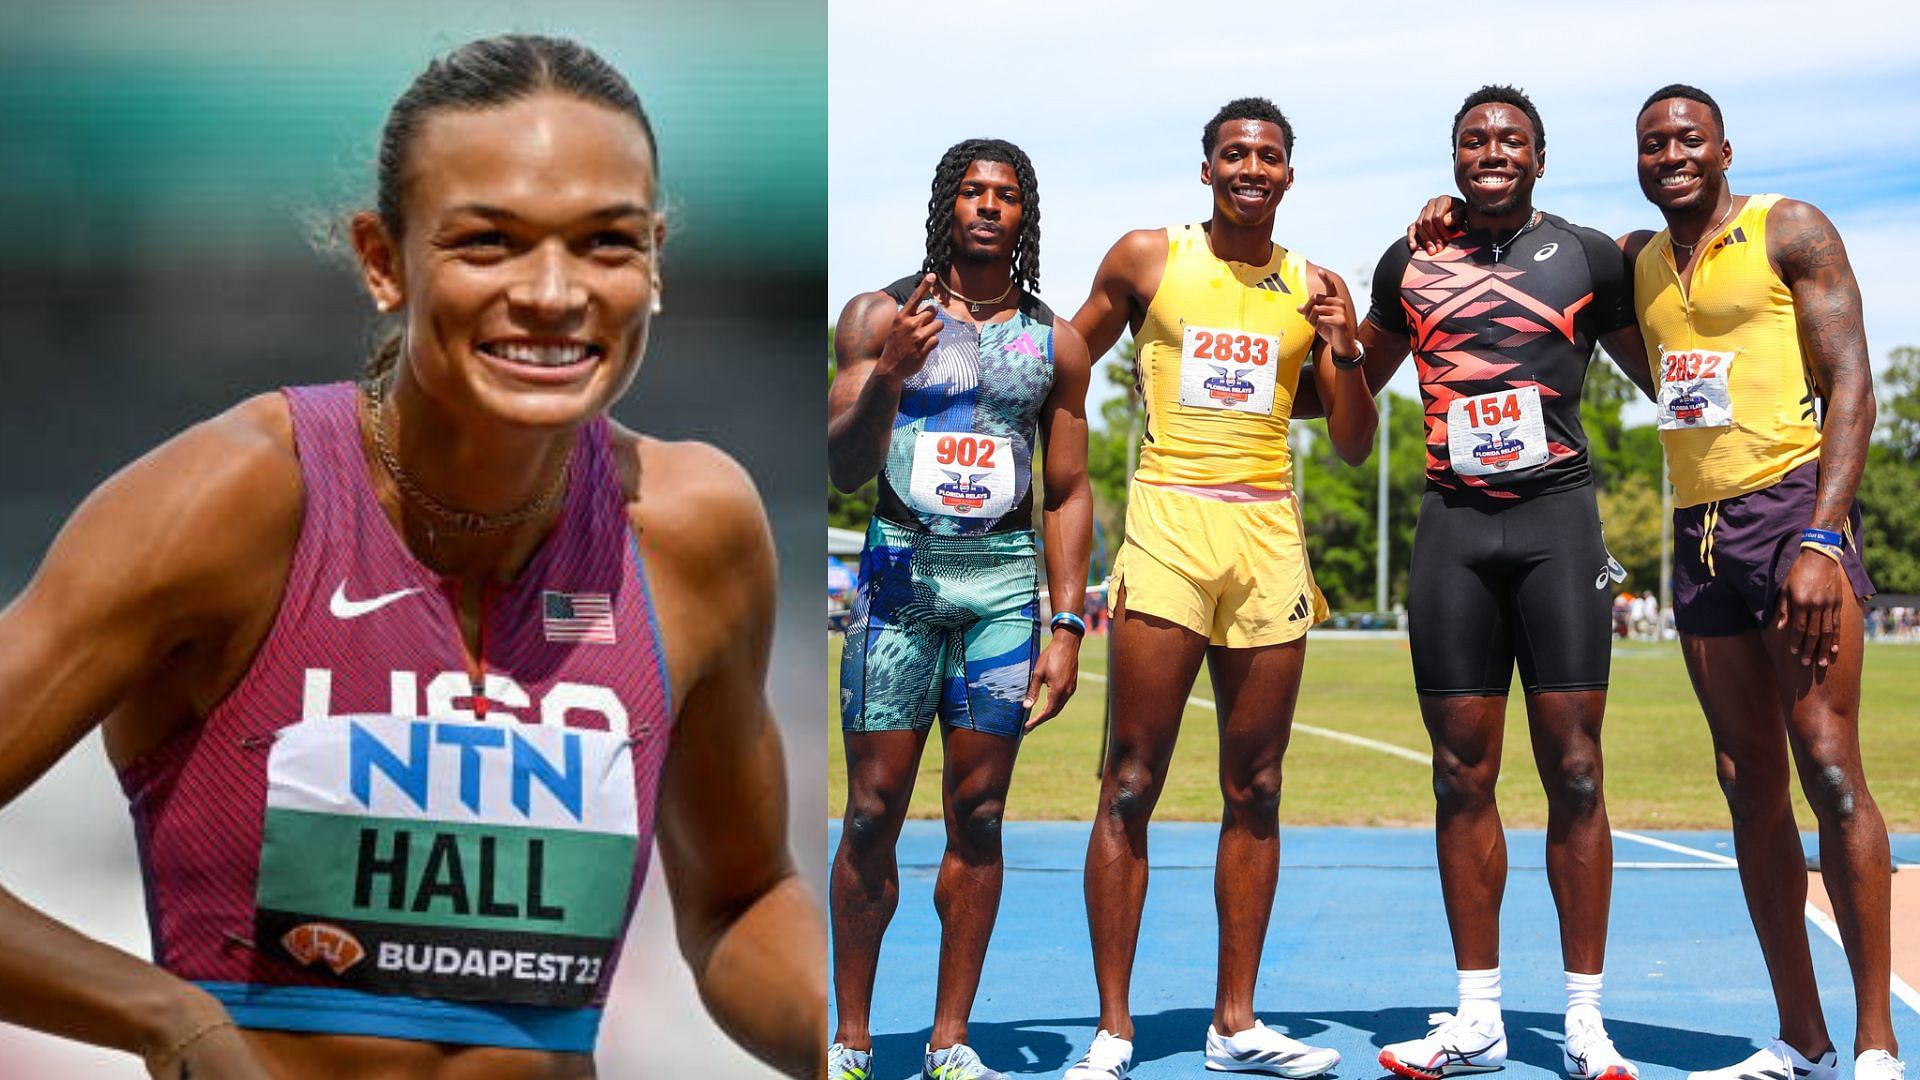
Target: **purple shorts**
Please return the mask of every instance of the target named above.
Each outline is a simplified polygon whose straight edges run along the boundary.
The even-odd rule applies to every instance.
[[[1775,485],[1734,498],[1674,510],[1673,571],[1675,629],[1686,635],[1727,636],[1757,630],[1774,616],[1777,593],[1796,559],[1802,555],[1801,532],[1810,525],[1817,498],[1818,461],[1799,466]],[[1875,593],[1860,554],[1861,514],[1857,500],[1849,511],[1847,537],[1841,562],[1857,596],[1864,599]],[[1715,512],[1709,536],[1709,511]],[[1826,558],[1818,553],[1805,552],[1811,558]]]

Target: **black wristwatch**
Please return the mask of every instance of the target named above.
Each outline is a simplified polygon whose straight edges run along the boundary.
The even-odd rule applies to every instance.
[[[1360,367],[1364,364],[1366,356],[1364,345],[1356,342],[1357,353],[1351,358],[1341,357],[1333,353],[1329,344],[1328,357],[1336,367],[1345,370],[1350,370]]]

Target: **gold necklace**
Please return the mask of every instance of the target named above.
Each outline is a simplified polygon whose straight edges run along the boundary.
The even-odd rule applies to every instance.
[[[942,282],[950,296],[970,305],[970,314],[978,315],[982,305],[996,305],[1002,302],[1013,291],[1014,283],[1010,276],[1009,283],[1000,295],[990,300],[976,300],[968,297],[961,293],[949,283]]]
[[[1689,258],[1691,258],[1693,250],[1697,247],[1709,236],[1715,235],[1720,227],[1724,224],[1734,209],[1733,199],[1730,195],[1729,206],[1714,225],[1704,232],[1691,244],[1681,243],[1674,239],[1669,228],[1669,240],[1672,247],[1686,248]]]
[[[385,401],[380,380],[374,379],[364,384],[369,413],[369,424],[377,457],[404,497],[441,523],[451,532],[470,533],[492,532],[518,525],[539,517],[549,510],[564,487],[573,455],[573,447],[569,447],[566,457],[551,483],[539,495],[517,507],[500,513],[484,514],[447,507],[422,489],[403,468],[389,443],[385,420]]]

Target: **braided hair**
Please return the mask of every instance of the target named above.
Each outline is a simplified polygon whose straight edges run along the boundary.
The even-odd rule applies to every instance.
[[[1013,143],[997,139],[970,139],[954,145],[943,155],[933,179],[926,226],[926,257],[920,272],[944,276],[952,261],[954,206],[963,177],[975,161],[999,162],[1013,167],[1021,194],[1021,219],[1012,266],[1012,281],[1028,294],[1037,293],[1039,276],[1040,209],[1036,175],[1028,155]]]

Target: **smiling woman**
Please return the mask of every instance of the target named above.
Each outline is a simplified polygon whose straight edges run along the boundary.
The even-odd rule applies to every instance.
[[[298,387],[251,399],[177,437],[110,479],[74,514],[25,592],[0,615],[0,693],[14,704],[0,724],[0,804],[20,793],[97,724],[133,809],[155,945],[151,964],[83,936],[0,890],[0,1019],[140,1054],[153,1077],[591,1077],[598,1024],[655,839],[672,888],[680,943],[708,1009],[747,1049],[799,1076],[824,1054],[823,933],[786,850],[781,746],[765,697],[775,572],[766,514],[743,470],[711,447],[641,437],[605,415],[638,371],[661,287],[656,141],[641,102],[614,68],[574,41],[516,35],[473,42],[432,63],[392,108],[380,145],[377,205],[350,226],[366,292],[398,322],[360,385]]]

